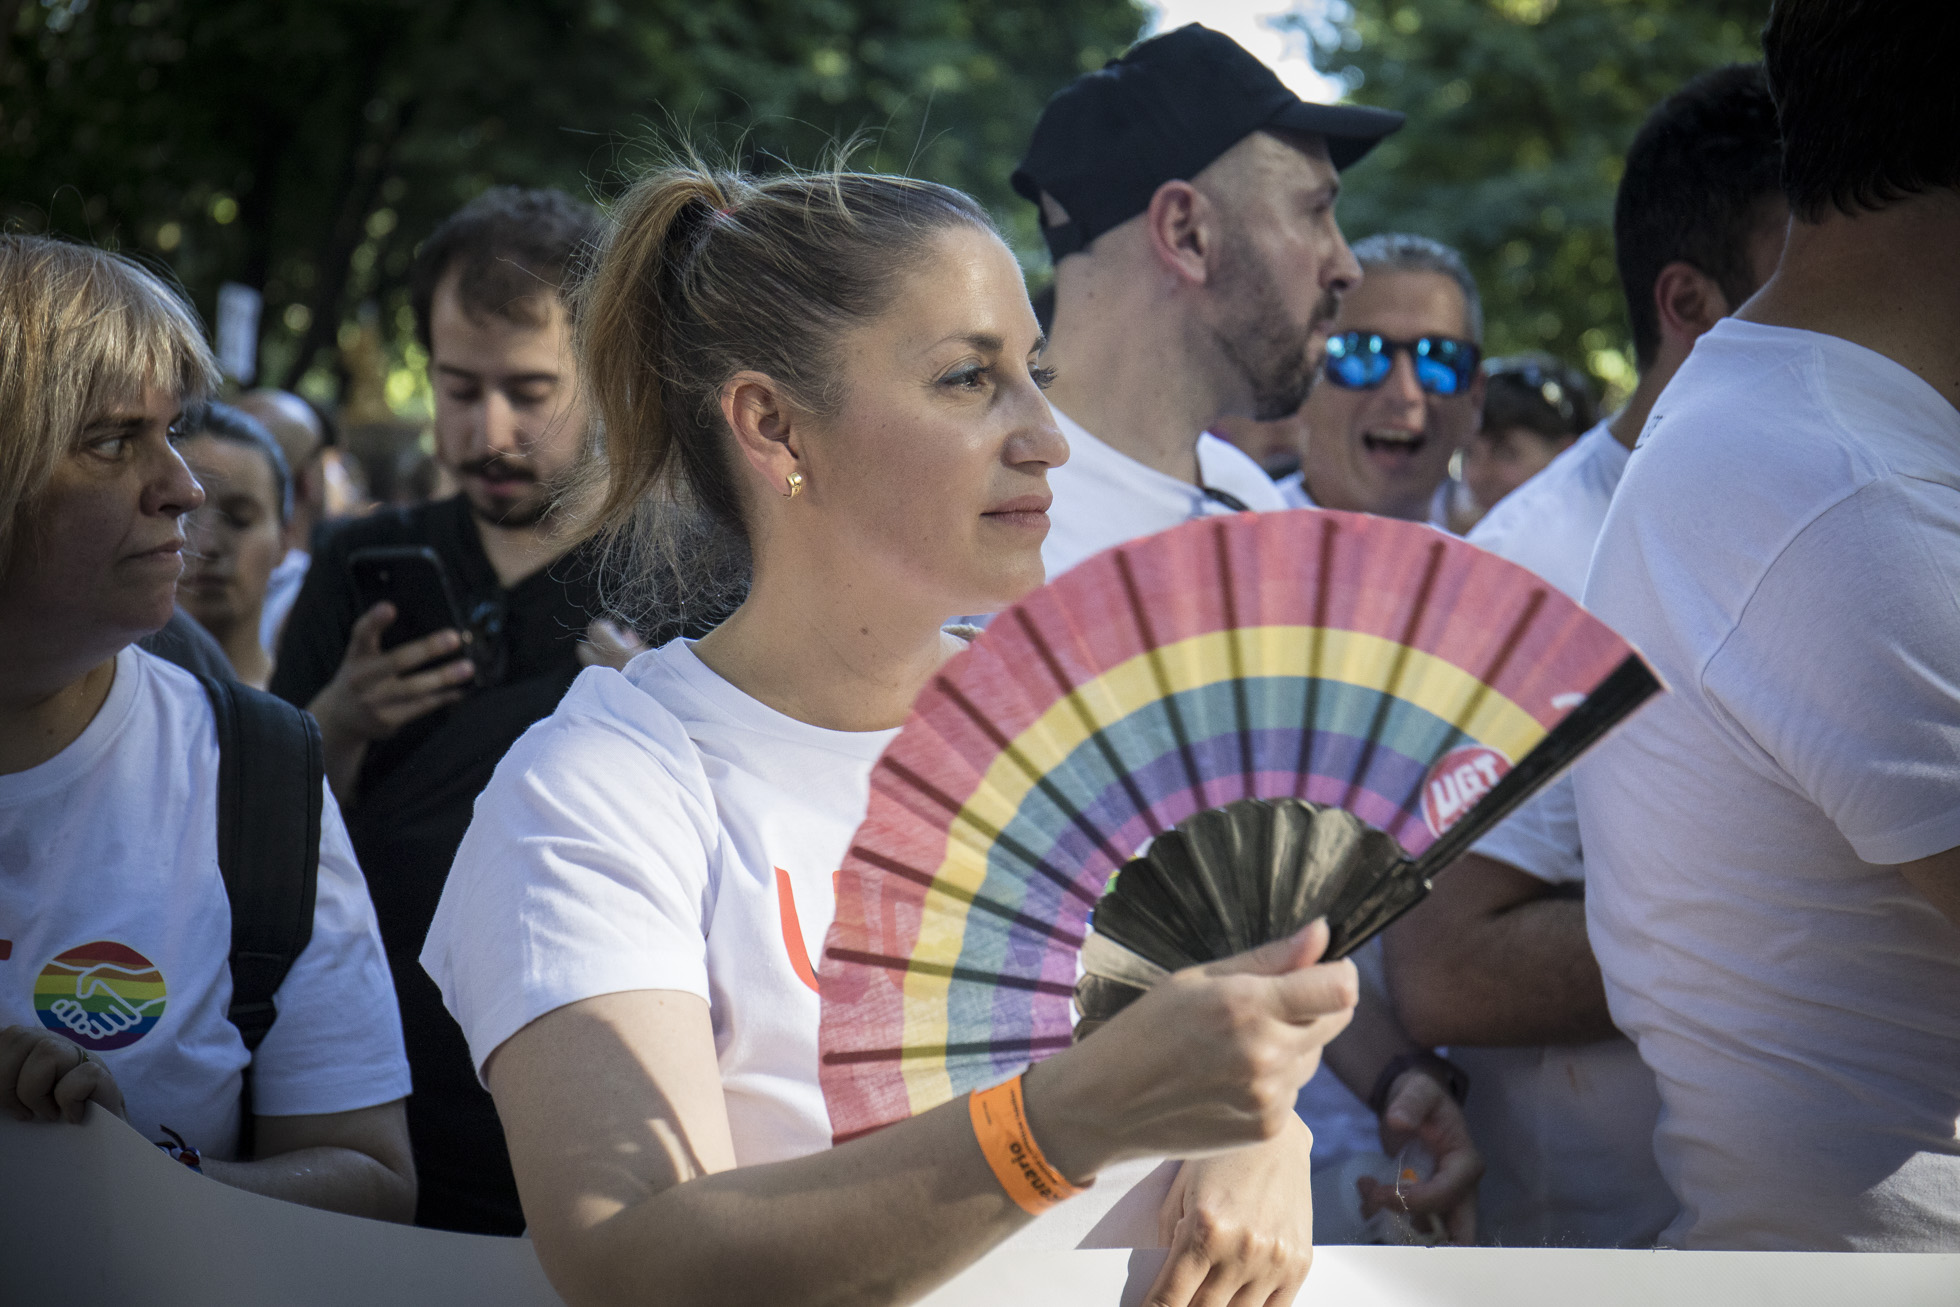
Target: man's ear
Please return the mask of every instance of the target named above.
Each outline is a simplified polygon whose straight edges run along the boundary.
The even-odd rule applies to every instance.
[[[1687,262],[1675,261],[1664,266],[1657,277],[1654,288],[1654,301],[1662,334],[1674,338],[1684,345],[1689,345],[1733,309],[1714,279]]]
[[[803,414],[775,380],[759,372],[745,371],[736,374],[723,385],[719,396],[721,412],[744,461],[772,493],[788,494],[790,473],[808,473],[800,456],[799,420]]]
[[[1189,181],[1173,180],[1159,185],[1143,215],[1150,248],[1161,266],[1179,280],[1200,287],[1208,282],[1211,262],[1216,256],[1219,238],[1217,205]]]

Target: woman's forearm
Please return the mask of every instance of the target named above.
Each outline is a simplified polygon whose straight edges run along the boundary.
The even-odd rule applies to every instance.
[[[416,1197],[415,1179],[398,1173],[376,1158],[353,1148],[322,1146],[301,1149],[253,1161],[206,1160],[203,1165],[204,1174],[231,1187],[316,1208],[380,1220],[404,1223],[413,1221]]]
[[[1419,1046],[1403,1031],[1387,998],[1364,979],[1354,1017],[1345,1031],[1327,1046],[1324,1057],[1327,1066],[1357,1098],[1367,1101],[1382,1070],[1397,1055],[1416,1050]]]
[[[1006,1195],[979,1149],[964,1097],[834,1149],[785,1162],[722,1171],[672,1186],[571,1237],[567,1246],[539,1250],[571,1307],[619,1304],[803,1304],[814,1307],[910,1302],[966,1267],[1031,1219]]]
[[[535,1245],[554,1286],[572,1307],[620,1303],[882,1304],[912,1300],[977,1259],[1029,1219],[1002,1188],[978,1142],[965,1097],[834,1148],[782,1163],[737,1167],[706,1001],[688,992],[647,990],[596,996],[556,1009],[522,1028],[491,1053],[484,1071],[501,1116]],[[1067,1181],[1083,1185],[1116,1160],[1221,1152],[1280,1136],[1291,1126],[1294,1097],[1355,1001],[1351,966],[1310,966],[1326,943],[1324,926],[1250,954],[1174,975],[1084,1042],[1034,1066],[1023,1080],[1026,1119],[1036,1145]]]

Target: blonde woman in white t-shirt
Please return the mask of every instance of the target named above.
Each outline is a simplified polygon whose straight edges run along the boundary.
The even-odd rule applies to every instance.
[[[403,1103],[411,1087],[395,997],[368,893],[332,797],[323,792],[311,935],[272,996],[278,1017],[252,1051],[230,1019],[232,918],[218,857],[219,742],[211,704],[198,680],[133,643],[167,623],[188,544],[183,521],[206,497],[178,450],[185,412],[215,388],[217,368],[191,311],[146,270],[114,254],[51,238],[0,233],[0,937],[0,1108],[23,1120],[82,1122],[92,1101],[203,1174],[239,1189],[356,1215],[407,1222],[415,1211],[416,1182]]]
[[[748,547],[754,580],[734,614],[696,644],[675,640],[618,672],[593,668],[504,761],[479,803],[422,956],[469,1039],[504,1124],[531,1234],[553,1284],[569,1303],[893,1303],[916,1299],[1032,1219],[996,1176],[962,1099],[833,1149],[817,1079],[815,959],[831,914],[831,877],[864,810],[871,765],[928,678],[961,644],[941,628],[952,615],[996,610],[1041,583],[1048,471],[1068,455],[1043,396],[1039,333],[1015,260],[970,198],[928,183],[853,174],[762,180],[677,168],[646,179],[626,199],[583,302],[584,361],[610,455],[600,521],[619,528],[654,503],[671,523],[687,508]],[[1149,1301],[1171,1307],[1290,1303],[1312,1258],[1308,1137],[1293,1100],[1356,1001],[1350,964],[1314,965],[1326,938],[1319,924],[1291,941],[1173,978],[1085,1043],[1034,1066],[1023,1079],[1027,1127],[1059,1193],[1128,1158],[1187,1157],[1160,1216],[1173,1250]],[[698,532],[640,555],[689,565],[742,554]]]

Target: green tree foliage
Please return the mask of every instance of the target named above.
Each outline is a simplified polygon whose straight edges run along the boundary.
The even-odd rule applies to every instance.
[[[1006,183],[1046,96],[1133,41],[1144,15],[1130,0],[315,0],[0,0],[0,221],[13,229],[62,231],[170,264],[207,316],[224,279],[264,289],[262,355],[272,379],[291,381],[369,304],[398,351],[409,337],[403,280],[415,243],[459,204],[492,183],[548,184],[604,199],[653,156],[652,139],[686,137],[754,161],[820,162],[829,142],[867,132],[857,164],[934,178],[970,190],[1001,215],[1018,247],[1036,248],[1033,214]]]
[[[1611,213],[1625,149],[1649,108],[1696,74],[1723,64],[1760,58],[1759,35],[1769,0],[1352,0],[1349,14],[1319,42],[1319,64],[1346,77],[1354,101],[1404,110],[1411,121],[1348,177],[1341,214],[1350,237],[1386,230],[1419,231],[1463,251],[1487,301],[1489,349],[1496,355],[1537,348],[1584,365],[1615,393],[1633,380],[1629,336],[1613,261]]]

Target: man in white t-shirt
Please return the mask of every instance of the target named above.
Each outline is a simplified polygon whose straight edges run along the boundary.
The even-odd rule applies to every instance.
[[[1051,578],[1095,553],[1209,513],[1282,510],[1287,506],[1260,464],[1204,429],[1223,416],[1273,418],[1297,411],[1319,372],[1331,319],[1360,273],[1334,219],[1339,173],[1402,122],[1399,113],[1302,103],[1272,72],[1227,37],[1194,24],[1148,41],[1061,91],[1046,108],[1013,184],[1040,208],[1056,270],[1053,320],[1043,361],[1058,373],[1049,395],[1070,459],[1047,474],[1053,500],[1043,558]],[[1347,1036],[1328,1049],[1327,1061],[1348,1084],[1318,1075],[1302,1097],[1302,1112],[1316,1131],[1315,1167],[1375,1145],[1377,1113],[1421,1122],[1425,1138],[1449,1137],[1440,1185],[1454,1230],[1469,1229],[1471,1188],[1480,1164],[1445,1089],[1462,1087],[1454,1068],[1403,1039],[1382,1001],[1365,1000]],[[1356,1096],[1377,1100],[1373,1113]]]
[[[1259,464],[1204,430],[1222,416],[1277,418],[1296,410],[1313,383],[1339,297],[1360,275],[1333,216],[1340,174],[1403,121],[1385,110],[1306,104],[1231,39],[1194,24],[1147,41],[1060,91],[1045,109],[1013,185],[1042,210],[1044,235],[1055,260],[1055,310],[1044,362],[1058,372],[1049,397],[1070,447],[1069,461],[1048,474],[1054,498],[1043,555],[1050,578],[1094,553],[1207,513],[1283,508],[1283,502]]]
[[[1960,561],[1960,162],[1960,105],[1949,84],[1960,19],[1953,7],[1884,5],[1853,0],[1778,0],[1763,39],[1783,142],[1782,181],[1794,218],[1777,272],[1742,310],[1707,333],[1657,404],[1607,516],[1584,592],[1588,605],[1641,648],[1672,688],[1578,767],[1576,791],[1586,858],[1588,925],[1614,1018],[1655,1073],[1663,1102],[1655,1153],[1683,1208],[1664,1241],[1695,1248],[1951,1251],[1960,1247]]]
[[[1474,437],[1481,415],[1485,379],[1479,369],[1482,311],[1477,286],[1458,252],[1418,235],[1391,233],[1365,239],[1353,248],[1366,280],[1342,300],[1328,348],[1324,374],[1301,412],[1307,430],[1300,470],[1278,484],[1288,505],[1370,513],[1447,526],[1444,490],[1451,458]]]
[[[1651,1246],[1678,1209],[1653,1160],[1652,1136],[1659,1105],[1652,1074],[1612,1024],[1585,929],[1585,868],[1571,780],[1566,776],[1480,842],[1384,940],[1389,976],[1401,1018],[1417,1036],[1446,1043],[1479,1087],[1465,1107],[1490,1162],[1481,1193],[1485,1238],[1512,1245]],[[1496,506],[1469,534],[1470,541],[1521,564],[1576,599],[1598,534],[1640,426],[1700,335],[1755,291],[1774,268],[1789,214],[1777,185],[1778,139],[1774,110],[1760,66],[1736,66],[1702,76],[1655,109],[1630,147],[1615,210],[1616,250],[1642,377],[1628,404]]]

